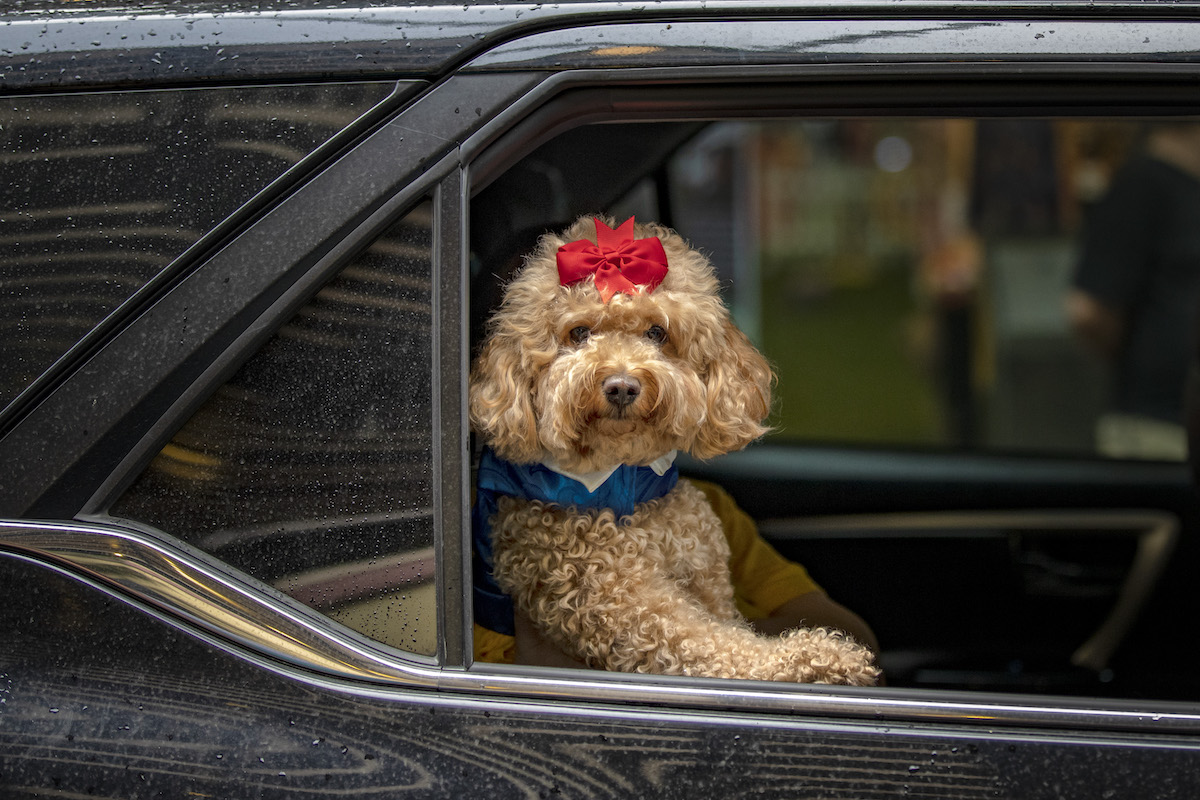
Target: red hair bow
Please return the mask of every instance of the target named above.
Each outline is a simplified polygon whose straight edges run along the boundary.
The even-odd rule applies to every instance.
[[[614,231],[599,219],[595,219],[597,243],[582,239],[561,246],[557,253],[557,263],[561,286],[568,286],[594,276],[596,286],[606,304],[615,293],[635,294],[641,291],[653,291],[663,280],[668,270],[666,255],[659,237],[634,239],[634,218],[630,217]]]

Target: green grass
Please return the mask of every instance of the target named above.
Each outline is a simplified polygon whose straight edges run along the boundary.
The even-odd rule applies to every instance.
[[[896,444],[931,444],[943,440],[935,385],[923,362],[929,360],[914,339],[917,320],[908,270],[889,268],[861,286],[832,289],[819,296],[802,298],[786,288],[784,279],[764,286],[763,347],[779,373],[779,381],[773,421],[781,438]]]

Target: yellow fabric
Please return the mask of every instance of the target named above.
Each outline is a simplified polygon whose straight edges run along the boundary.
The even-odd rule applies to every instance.
[[[475,623],[473,631],[473,642],[474,660],[478,662],[495,663],[513,663],[515,659],[515,637],[498,633]]]
[[[783,557],[759,535],[756,524],[720,486],[692,479],[691,483],[703,492],[722,523],[731,551],[730,567],[739,611],[748,619],[756,619],[767,616],[791,599],[820,589],[804,567]]]
[[[802,566],[784,558],[760,536],[754,522],[725,491],[715,484],[692,480],[693,484],[703,492],[723,525],[731,550],[731,570],[738,609],[748,620],[765,617],[791,599],[820,589]],[[501,634],[476,624],[474,628],[474,659],[479,662],[496,663],[512,663],[515,656],[515,637]]]

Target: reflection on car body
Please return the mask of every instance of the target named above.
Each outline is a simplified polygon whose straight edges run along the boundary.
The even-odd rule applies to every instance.
[[[831,797],[1141,795],[1188,798],[1200,737],[1200,695],[1177,633],[1195,610],[1196,499],[1182,460],[1103,458],[1093,436],[1108,401],[1106,368],[1078,345],[1064,309],[1086,221],[1149,125],[1200,114],[1191,92],[1200,28],[1175,7],[1030,5],[1004,16],[988,3],[895,8],[676,2],[636,8],[586,0],[553,5],[287,8],[276,11],[152,4],[122,13],[36,2],[6,9],[0,32],[0,171],[10,189],[0,215],[5,370],[0,378],[0,626],[0,783],[6,794],[285,796],[315,794],[629,797],[753,793]],[[843,688],[655,677],[472,662],[468,521],[473,444],[464,416],[466,365],[501,286],[540,233],[597,211],[663,220],[713,258],[735,316],[780,372],[774,434],[744,451],[683,469],[727,488],[777,548],[870,622],[880,639],[888,687]]]

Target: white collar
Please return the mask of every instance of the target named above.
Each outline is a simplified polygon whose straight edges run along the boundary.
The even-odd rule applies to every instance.
[[[585,486],[589,493],[593,493],[612,476],[621,465],[615,465],[609,468],[604,468],[581,474],[571,472],[561,467],[551,459],[547,458],[541,464],[556,473],[576,481]],[[673,449],[646,465],[654,471],[657,475],[662,476],[670,469],[679,451]]]

